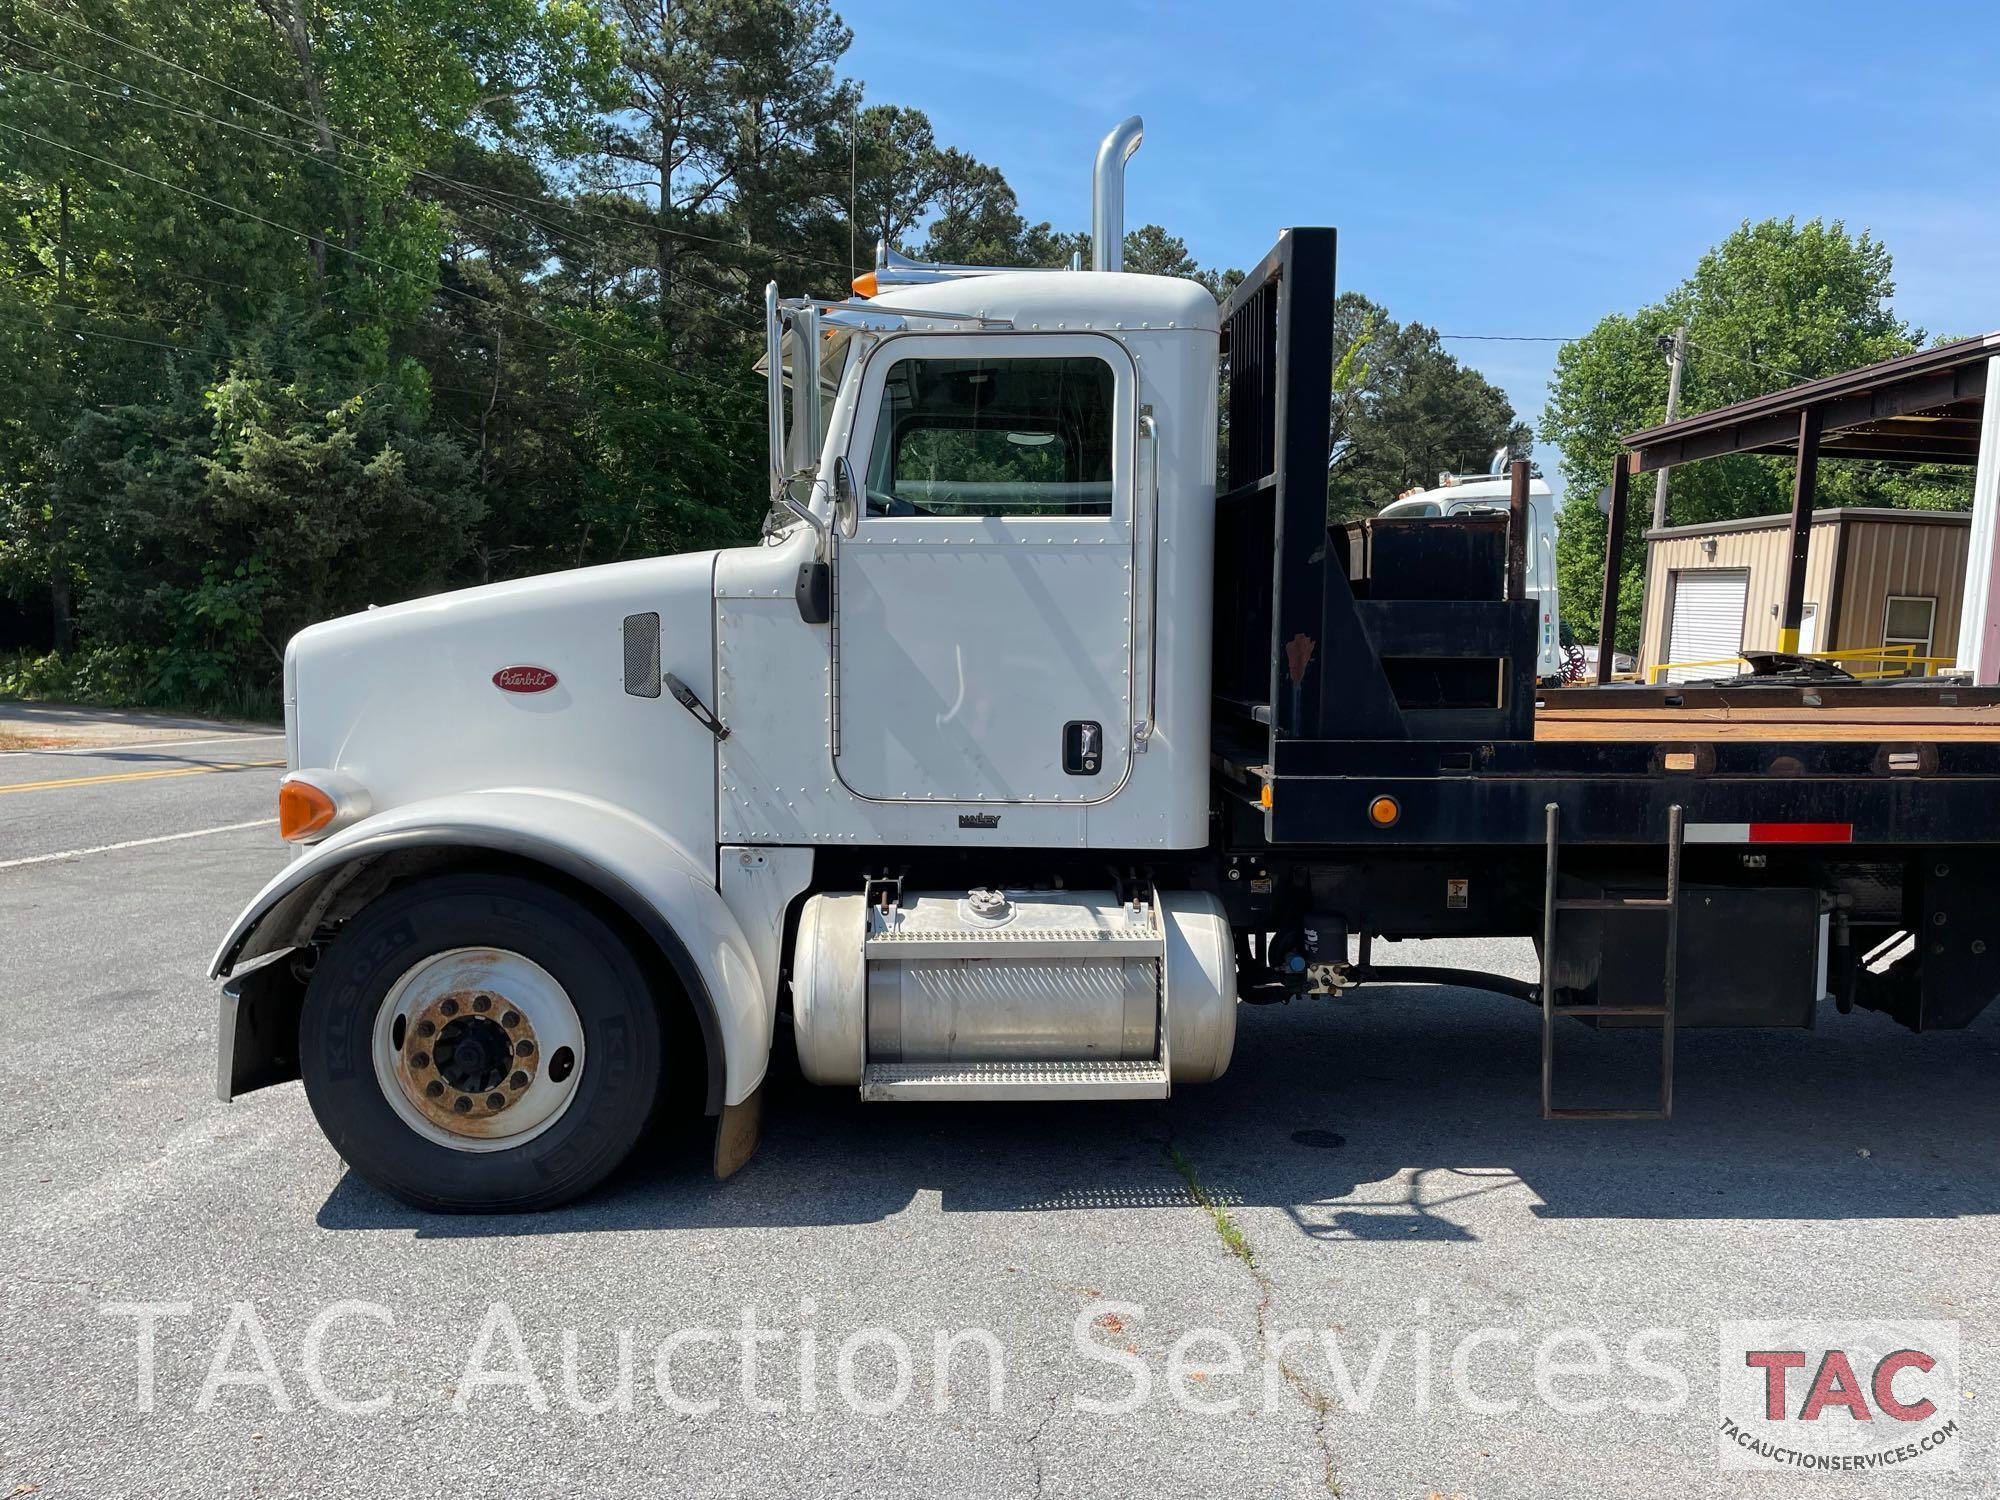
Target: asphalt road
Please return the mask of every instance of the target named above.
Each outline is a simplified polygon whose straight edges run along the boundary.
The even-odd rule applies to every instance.
[[[1993,1494],[2000,1461],[1994,1422],[2000,1029],[1913,1038],[1877,1016],[1826,1017],[1816,1032],[1683,1034],[1674,1122],[1546,1125],[1536,1117],[1537,1021],[1518,1001],[1409,988],[1246,1011],[1229,1077],[1150,1106],[875,1106],[780,1079],[756,1160],[722,1185],[703,1175],[704,1141],[666,1137],[589,1202],[533,1219],[445,1219],[412,1213],[347,1176],[293,1084],[224,1107],[212,1100],[214,996],[202,970],[229,918],[285,858],[270,826],[280,742],[191,725],[180,740],[0,755],[0,1496],[371,1494],[1150,1496],[1169,1494],[1407,1496]],[[1962,1342],[1961,1464],[1945,1475],[1723,1476],[1714,1435],[1722,1321],[1781,1317],[1949,1320]],[[1566,1037],[1566,1079],[1643,1079],[1635,1038]],[[1599,1335],[1610,1366],[1543,1378],[1566,1412],[1537,1390],[1534,1350],[1562,1329]],[[1525,944],[1424,944],[1406,957],[1528,972]],[[1232,1375],[1219,1336],[1183,1351],[1206,1377],[1168,1380],[1175,1341],[1200,1328],[1232,1339],[1250,1368]],[[961,1340],[939,1401],[935,1336],[989,1330],[1004,1382],[994,1398],[990,1353]],[[151,1410],[143,1410],[135,1303],[159,1304]],[[621,1333],[633,1350],[630,1409],[577,1410],[618,1393]],[[746,1311],[767,1331],[747,1396],[739,1330]],[[909,1348],[910,1396],[889,1411],[898,1375],[892,1333]],[[1136,1362],[1151,1386],[1127,1412],[1081,1409],[1137,1394]],[[1462,1395],[1451,1357],[1482,1328],[1469,1360]],[[1626,1345],[1649,1329],[1648,1369],[1633,1368]],[[482,1383],[511,1369],[540,1385]]]

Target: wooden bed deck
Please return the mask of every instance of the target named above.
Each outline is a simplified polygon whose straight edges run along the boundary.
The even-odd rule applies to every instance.
[[[2000,704],[1878,706],[1830,705],[1821,707],[1731,705],[1674,707],[1651,704],[1617,707],[1601,703],[1563,708],[1560,692],[1550,692],[1535,713],[1536,741],[1620,741],[1675,742],[1703,740],[1777,741],[2000,741]]]

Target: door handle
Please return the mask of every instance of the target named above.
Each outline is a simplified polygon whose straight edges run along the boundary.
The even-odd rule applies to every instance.
[[[1063,768],[1066,774],[1090,776],[1098,774],[1103,760],[1103,731],[1100,721],[1070,721],[1064,725],[1062,749]]]

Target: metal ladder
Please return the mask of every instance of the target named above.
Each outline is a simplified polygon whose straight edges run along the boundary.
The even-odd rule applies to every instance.
[[[1663,896],[1559,898],[1559,805],[1546,804],[1545,907],[1541,958],[1542,1052],[1541,1108],[1542,1118],[1619,1119],[1668,1119],[1672,1114],[1683,832],[1683,807],[1677,803],[1668,808],[1666,884]],[[1666,922],[1665,956],[1661,1003],[1652,1005],[1616,1004],[1559,1005],[1555,1003],[1554,961],[1557,914],[1564,911],[1642,911],[1663,914]],[[1558,1107],[1553,1102],[1556,1023],[1558,1017],[1628,1017],[1657,1019],[1661,1022],[1660,1097],[1658,1108],[1637,1109]]]

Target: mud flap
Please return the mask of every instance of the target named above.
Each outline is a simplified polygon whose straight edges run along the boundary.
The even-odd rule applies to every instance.
[[[726,1180],[749,1161],[761,1138],[762,1088],[762,1083],[740,1103],[724,1106],[717,1118],[715,1132],[713,1170],[716,1180]]]
[[[299,1078],[299,1019],[306,985],[294,970],[298,950],[286,949],[239,970],[222,988],[219,1001],[216,1090],[219,1101],[226,1103],[249,1092]]]
[[[1917,1032],[1968,1027],[2000,992],[2000,933],[1993,918],[2000,909],[2000,863],[1966,850],[1933,850],[1908,877],[1920,886],[1920,901],[1906,904],[1905,920],[1912,947],[1880,973],[1860,969],[1853,977],[1853,1004],[1882,1013]]]
[[[1913,1026],[1918,1031],[1960,1029],[1970,1024],[2000,991],[2000,932],[1994,929],[1994,916],[2000,909],[2000,865],[1971,851],[1936,851],[1927,859],[1923,889],[1923,919],[1915,935],[1921,957],[1919,992],[1920,1004]]]

